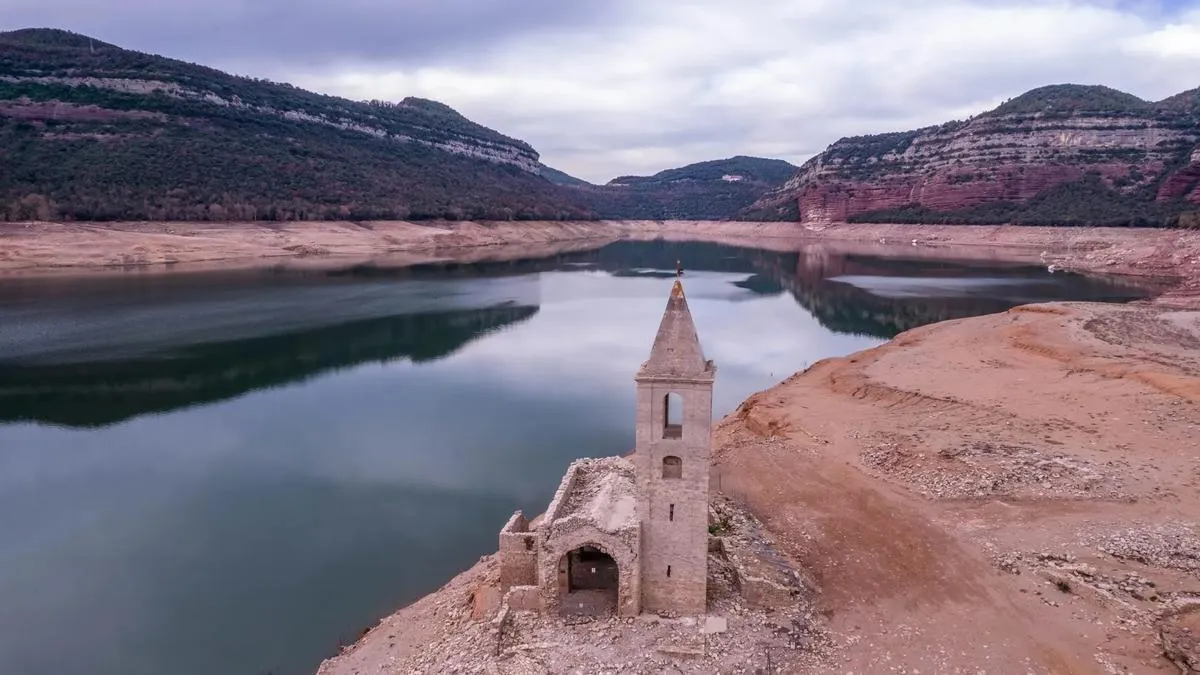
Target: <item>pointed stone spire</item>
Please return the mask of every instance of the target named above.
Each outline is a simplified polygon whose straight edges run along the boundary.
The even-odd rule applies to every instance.
[[[674,283],[649,358],[641,367],[637,377],[670,378],[707,378],[713,375],[711,364],[705,360],[695,326],[687,304],[681,280],[677,278]]]

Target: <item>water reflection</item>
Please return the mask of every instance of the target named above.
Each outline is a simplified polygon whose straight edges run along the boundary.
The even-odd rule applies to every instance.
[[[96,426],[114,423],[141,414],[159,412],[236,397],[246,392],[295,383],[324,372],[368,362],[385,362],[404,357],[416,363],[448,357],[468,342],[497,329],[530,318],[537,312],[537,307],[501,306],[473,310],[397,316],[350,322],[339,325],[233,341],[218,341],[186,346],[142,357],[34,365],[0,363],[0,421],[35,421],[74,426]]]
[[[423,265],[395,268],[359,266],[323,271],[113,279],[101,283],[60,281],[14,283],[0,288],[0,422],[29,421],[83,427],[106,425],[133,417],[232,398],[256,390],[297,382],[330,370],[403,358],[419,363],[443,358],[483,335],[533,316],[539,308],[538,272],[602,270],[616,278],[673,278],[675,261],[686,260],[687,270],[747,275],[731,284],[749,294],[729,294],[727,301],[789,294],[827,330],[882,339],[928,323],[1006,310],[1017,304],[1060,299],[1122,301],[1142,296],[1142,291],[1070,274],[1051,275],[1037,266],[840,254],[818,246],[795,252],[775,252],[696,242],[618,242],[597,250],[538,259],[494,263]]]

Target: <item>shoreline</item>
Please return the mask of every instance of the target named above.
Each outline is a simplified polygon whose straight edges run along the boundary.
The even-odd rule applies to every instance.
[[[0,281],[138,275],[213,273],[264,270],[295,272],[342,270],[361,265],[388,269],[430,264],[498,263],[547,258],[562,254],[594,250],[619,241],[700,242],[796,254],[818,262],[829,255],[869,255],[1032,264],[1128,283],[1148,290],[1157,302],[1187,306],[1200,300],[1200,230],[994,226],[840,224],[813,228],[790,222],[683,221],[366,222],[311,222],[279,223],[0,223]]]
[[[866,250],[878,246],[910,248],[915,255],[939,256],[939,249],[951,248],[996,251],[990,258],[1058,265],[1069,270],[1126,276],[1190,278],[1200,267],[1200,232],[1190,230],[992,226],[842,224],[811,228],[788,222],[689,221],[336,222],[302,221],[278,223],[118,223],[0,223],[0,276],[43,274],[85,274],[116,271],[167,272],[273,266],[314,267],[359,264],[398,266],[444,261],[475,261],[543,257],[566,251],[593,249],[618,240],[691,240],[773,250],[810,250],[826,243]]]

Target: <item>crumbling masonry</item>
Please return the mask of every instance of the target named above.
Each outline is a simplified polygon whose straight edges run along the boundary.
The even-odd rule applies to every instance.
[[[519,510],[508,521],[498,535],[502,589],[511,609],[589,615],[613,613],[626,617],[644,612],[702,614],[706,609],[708,494],[711,442],[711,412],[715,365],[705,360],[680,280],[675,281],[649,357],[637,374],[636,449],[632,458],[581,459],[571,464],[545,514],[532,525]]]

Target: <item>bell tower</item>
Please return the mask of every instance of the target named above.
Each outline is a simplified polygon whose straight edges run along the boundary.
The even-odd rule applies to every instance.
[[[635,461],[638,491],[638,512],[641,519],[641,583],[643,612],[669,611],[684,614],[703,614],[706,609],[709,474],[711,459],[712,394],[716,368],[712,362],[705,360],[680,279],[675,280],[651,352],[636,376],[637,398]]]

